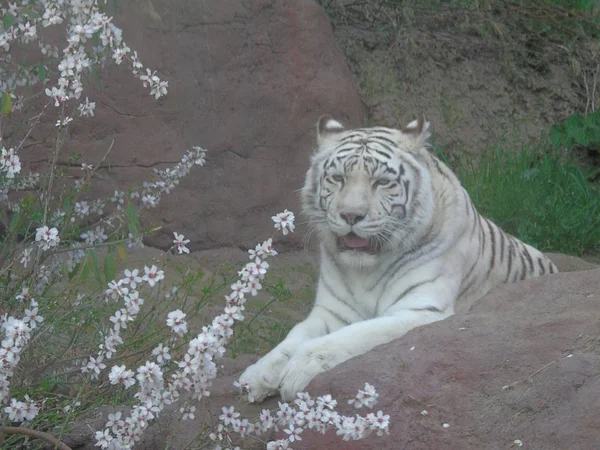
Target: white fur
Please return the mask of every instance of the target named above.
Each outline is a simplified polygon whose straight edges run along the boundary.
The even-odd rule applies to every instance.
[[[344,128],[342,124],[336,120],[332,119],[330,121],[329,119],[325,125],[325,128],[331,130],[343,130]]]
[[[402,162],[415,171],[405,175],[409,181],[421,180],[421,190],[412,194],[411,201],[419,205],[409,216],[393,223],[399,223],[392,240],[386,244],[375,255],[352,251],[339,252],[335,237],[346,235],[351,229],[355,234],[367,236],[373,227],[383,227],[390,218],[383,215],[377,190],[371,188],[371,181],[360,171],[347,175],[346,184],[336,194],[324,213],[314,200],[320,185],[320,168],[344,136],[335,120],[335,133],[328,133],[327,128],[318,138],[319,147],[313,158],[302,193],[304,211],[315,227],[321,243],[321,273],[314,307],[306,319],[294,327],[284,341],[264,357],[245,371],[239,381],[250,388],[251,394],[258,401],[279,391],[284,401],[290,401],[317,375],[355,356],[362,354],[379,345],[400,337],[413,328],[444,319],[454,314],[456,301],[469,266],[477,267],[478,281],[473,288],[466,291],[461,298],[479,298],[505,276],[500,269],[488,272],[485,263],[479,263],[477,258],[490,259],[489,249],[479,255],[480,241],[471,235],[473,220],[467,213],[471,205],[460,184],[452,172],[440,163],[436,165],[426,149],[429,123],[425,124],[420,134],[396,132],[394,138],[398,148],[396,165]],[[364,215],[365,219],[352,227],[339,218],[342,211]],[[401,267],[391,278],[382,277],[393,263]],[[539,257],[540,253],[527,245],[532,255]],[[414,121],[407,128],[418,126]]]

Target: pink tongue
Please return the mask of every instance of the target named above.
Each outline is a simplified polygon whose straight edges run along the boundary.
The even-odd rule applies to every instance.
[[[343,239],[346,246],[350,248],[361,248],[368,247],[370,242],[366,239],[365,239],[353,234],[348,234],[350,235],[346,235]]]

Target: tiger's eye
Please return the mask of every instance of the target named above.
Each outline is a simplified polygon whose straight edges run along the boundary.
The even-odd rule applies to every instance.
[[[384,187],[390,184],[391,182],[390,180],[386,179],[378,179],[373,183],[373,187],[381,186]]]
[[[343,176],[339,175],[332,175],[332,177],[331,177],[334,181],[339,182],[343,182],[344,180]]]

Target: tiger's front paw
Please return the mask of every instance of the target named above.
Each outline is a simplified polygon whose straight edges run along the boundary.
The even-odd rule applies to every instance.
[[[254,402],[261,402],[266,398],[276,394],[280,385],[282,370],[291,358],[291,352],[284,349],[280,349],[276,348],[262,358],[257,362],[246,369],[239,380],[240,385],[247,391],[249,401]]]
[[[289,402],[295,398],[297,393],[302,392],[304,389],[315,376],[332,368],[351,357],[349,353],[338,348],[330,343],[325,343],[320,342],[306,344],[298,350],[285,367],[281,375],[280,393],[283,401]]]

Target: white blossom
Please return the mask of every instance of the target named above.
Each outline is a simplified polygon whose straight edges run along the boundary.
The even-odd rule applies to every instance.
[[[289,211],[287,209],[283,212],[278,214],[272,217],[273,222],[276,229],[281,230],[284,235],[286,235],[290,232],[294,231],[295,227],[294,220],[295,222],[295,217],[294,213]]]

